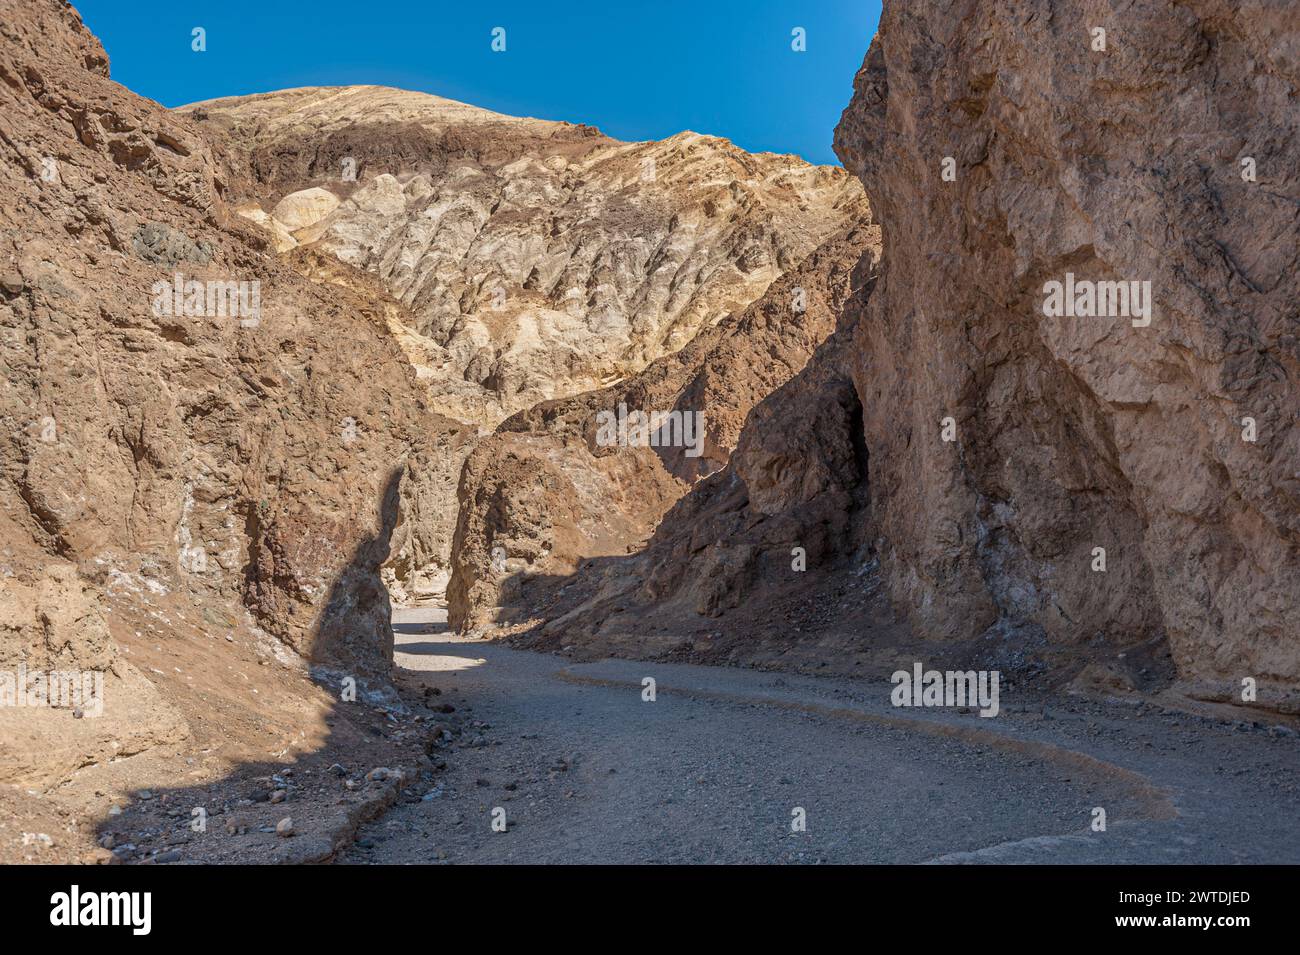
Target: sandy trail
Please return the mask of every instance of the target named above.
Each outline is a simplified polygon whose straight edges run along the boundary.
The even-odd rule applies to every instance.
[[[532,863],[655,862],[904,862],[1300,862],[1300,820],[1294,810],[1300,787],[1300,741],[1290,731],[1219,722],[1149,706],[1068,701],[1045,706],[1003,698],[1001,714],[992,720],[946,710],[901,710],[889,706],[888,686],[733,669],[613,660],[584,664],[448,635],[437,611],[397,612],[397,662],[443,692],[438,698],[477,722],[441,754],[448,768],[418,788],[428,797],[401,805],[365,829],[341,862],[505,862]],[[1107,810],[1106,832],[1089,829],[1095,807]],[[642,678],[657,680],[657,700],[642,700]],[[509,829],[495,833],[491,820],[502,809]],[[791,831],[797,810],[803,810],[807,830]]]

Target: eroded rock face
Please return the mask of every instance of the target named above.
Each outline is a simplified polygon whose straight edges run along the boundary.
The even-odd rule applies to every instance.
[[[681,352],[659,359],[639,374],[610,388],[558,402],[547,402],[509,419],[471,454],[460,479],[460,513],[453,550],[453,574],[449,591],[449,622],[463,628],[553,616],[565,617],[554,626],[571,634],[578,632],[570,609],[586,587],[568,588],[595,568],[619,567],[605,576],[621,599],[637,587],[637,573],[624,571],[618,558],[641,548],[672,506],[698,480],[726,465],[752,407],[800,372],[819,345],[830,335],[853,293],[863,294],[870,266],[879,251],[879,230],[866,225],[834,237],[774,284],[760,300],[702,334]],[[663,446],[637,446],[630,427],[621,443],[611,424],[636,412],[689,415],[699,431],[665,429]],[[603,623],[619,599],[607,595],[583,611]]]
[[[866,214],[859,184],[841,168],[812,166],[793,156],[746,153],[724,140],[686,132],[661,142],[621,143],[585,126],[506,116],[425,94],[378,87],[307,88],[196,104],[181,111],[229,148],[232,167],[244,171],[240,211],[271,229],[281,250],[305,243],[376,275],[410,313],[410,347],[423,376],[436,384],[430,402],[449,417],[490,427],[535,403],[601,388],[688,344],[701,331],[755,300],[776,277],[802,260],[826,238]]]
[[[958,639],[1006,624],[1038,627],[1050,642],[1124,647],[1166,640],[1181,678],[1236,692],[1243,677],[1256,677],[1272,699],[1300,684],[1300,403],[1296,265],[1300,249],[1297,71],[1300,25],[1290,4],[1146,1],[1112,12],[1085,3],[889,5],[835,140],[842,159],[861,176],[886,231],[882,279],[857,334],[852,370],[862,399],[883,568],[895,603],[918,629]],[[1150,282],[1151,318],[1044,316],[1045,283],[1067,281],[1067,272],[1079,279]],[[941,418],[955,418],[956,441],[941,441]],[[955,159],[956,181],[941,178],[944,156]],[[1106,28],[1106,50],[1097,50],[1093,26]],[[1094,571],[1097,547],[1105,548],[1106,571]]]
[[[0,360],[3,370],[0,500],[5,518],[0,583],[12,587],[3,659],[30,643],[34,613],[48,616],[45,633],[70,633],[68,659],[95,666],[114,661],[94,627],[49,616],[38,597],[76,566],[87,585],[102,590],[123,574],[241,612],[307,661],[383,682],[391,665],[388,597],[378,576],[396,521],[397,490],[409,453],[435,453],[420,389],[379,303],[339,286],[310,280],[267,248],[265,235],[229,211],[222,165],[187,122],[109,81],[104,51],[66,4],[40,0],[5,18],[0,37]],[[68,605],[85,606],[85,621],[95,620],[93,594]]]
[[[450,569],[450,549],[457,518],[456,486],[464,461],[484,431],[479,426],[449,418],[427,407],[420,416],[422,439],[412,445],[402,468],[397,514],[390,538],[389,555],[380,572],[392,599],[404,604],[444,600]],[[410,310],[392,297],[376,276],[344,264],[332,255],[307,247],[294,252],[285,259],[291,267],[314,281],[339,286],[365,298],[383,321],[387,331],[414,369],[427,404],[435,404],[451,390],[448,383],[427,373],[425,340],[410,331]],[[350,415],[344,422],[345,433],[361,427]]]
[[[455,423],[432,457],[410,459],[400,499],[397,547],[383,574],[397,599],[440,598],[448,582],[458,469],[478,439],[510,415],[544,402],[599,389],[682,347],[761,295],[771,282],[845,225],[866,216],[860,185],[840,168],[810,166],[795,157],[745,153],[724,140],[685,132],[662,142],[621,143],[585,126],[506,116],[429,95],[379,87],[307,88],[196,104],[180,110],[218,153],[239,213],[267,229],[277,251],[311,250],[313,276],[358,289],[357,272],[376,277],[391,329],[425,387],[427,405]],[[353,268],[329,270],[322,256]]]
[[[725,466],[695,483],[676,503],[669,500],[647,540],[578,565],[568,574],[525,580],[520,574],[502,575],[506,625],[527,646],[595,655],[661,656],[715,663],[739,662],[864,676],[892,659],[893,648],[909,644],[910,633],[884,597],[874,537],[862,408],[850,372],[854,333],[873,288],[879,245],[874,234],[866,244],[829,243],[790,279],[805,285],[828,265],[835,290],[819,328],[830,333],[796,373],[751,408]],[[738,381],[758,363],[756,352],[735,367]]]

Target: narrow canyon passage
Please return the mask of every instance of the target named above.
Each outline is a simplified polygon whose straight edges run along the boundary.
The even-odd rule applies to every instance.
[[[498,5],[510,47],[469,6],[403,3],[398,17],[312,16],[252,21],[214,8],[193,28],[152,0],[0,0],[0,506],[0,864],[163,865],[369,863],[1300,863],[1300,57],[1300,5],[1293,0],[780,3],[693,4],[689,30],[650,7]],[[1076,926],[1080,903],[1030,871],[1006,894],[981,870],[982,904]]]
[[[439,689],[432,706],[452,706],[461,735],[433,756],[446,764],[419,800],[400,805],[367,827],[339,860],[346,863],[501,862],[553,863],[680,862],[1282,862],[1300,849],[1300,822],[1293,813],[1300,772],[1294,737],[1264,728],[1218,724],[1151,706],[1018,700],[1006,694],[999,717],[898,710],[889,705],[889,686],[724,668],[609,660],[584,664],[448,634],[438,610],[395,611],[397,661],[408,679]],[[1108,813],[1105,833],[1089,829],[1096,806]],[[642,680],[656,679],[656,700],[643,701]],[[806,830],[791,831],[797,810],[803,810]],[[493,831],[494,810],[506,830]]]

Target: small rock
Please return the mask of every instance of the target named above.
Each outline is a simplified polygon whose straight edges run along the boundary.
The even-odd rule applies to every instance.
[[[287,798],[287,791],[283,789],[277,789],[270,794],[270,802],[273,804],[278,804],[284,802]]]
[[[290,837],[294,834],[294,829],[291,817],[285,817],[276,824],[275,830],[278,835],[285,838]]]

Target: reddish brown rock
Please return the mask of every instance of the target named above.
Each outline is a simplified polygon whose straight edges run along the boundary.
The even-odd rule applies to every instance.
[[[228,186],[203,139],[185,121],[110,81],[104,52],[67,5],[43,0],[4,20],[0,50],[0,271],[12,276],[0,293],[0,355],[6,386],[0,400],[6,422],[0,501],[17,537],[6,536],[4,555],[14,576],[35,578],[55,558],[80,565],[86,578],[106,587],[112,573],[141,574],[170,592],[179,590],[227,602],[308,660],[383,682],[389,666],[388,598],[378,576],[396,518],[397,487],[409,450],[426,445],[421,390],[378,305],[346,289],[309,281],[266,248],[263,234],[229,211],[222,194]],[[178,315],[154,283],[173,284],[177,275],[223,294]],[[228,299],[219,283],[242,283],[246,297]]]

